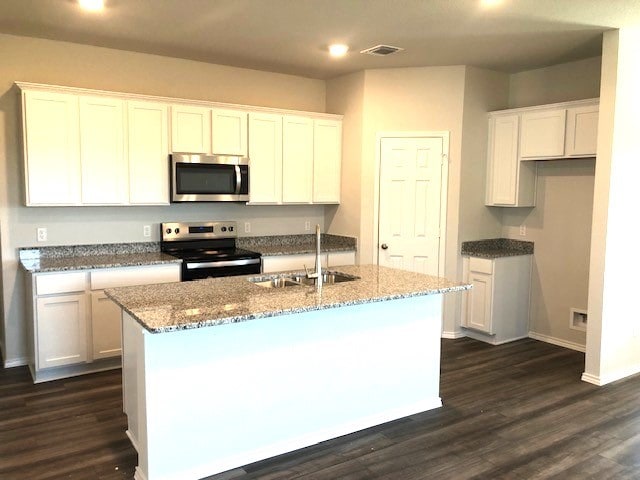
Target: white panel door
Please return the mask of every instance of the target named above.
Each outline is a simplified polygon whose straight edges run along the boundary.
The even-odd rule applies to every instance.
[[[342,146],[342,122],[338,120],[314,120],[314,127],[313,181],[313,203],[340,203],[341,176]]]
[[[559,109],[539,112],[523,113],[521,119],[520,158],[556,157],[560,157],[564,156],[565,140],[566,109]]]
[[[169,204],[169,199],[168,156],[169,152],[168,141],[168,108],[166,104],[140,101],[128,101],[128,152],[129,174],[129,204]]]
[[[80,154],[82,177],[82,204],[123,204],[128,203],[128,174],[127,163],[124,150],[124,104],[122,100],[99,97],[80,97]]]
[[[282,203],[282,115],[262,113],[249,113],[249,133],[250,183],[250,203]]]
[[[283,120],[282,199],[283,203],[311,203],[313,199],[313,173],[314,151],[314,124],[313,119],[303,117],[286,115]]]
[[[236,155],[246,157],[247,155],[247,112],[238,110],[222,109],[212,109],[212,154]]]
[[[103,291],[91,292],[91,308],[93,359],[107,358],[121,355],[121,308],[106,296]]]
[[[590,105],[581,107],[569,108],[567,112],[567,123],[566,156],[595,156],[597,151],[597,133],[599,110],[599,105]]]
[[[181,105],[173,105],[171,108],[171,152],[198,153],[206,154],[211,152],[211,109],[204,107],[197,107]]]
[[[443,150],[443,140],[439,136],[425,138],[382,138],[381,143],[379,230],[379,247],[378,264],[433,275],[439,274],[440,227]]]
[[[80,170],[78,101],[77,96],[57,93],[26,91],[23,96],[24,136],[25,155],[26,205],[72,205],[80,203]]]
[[[38,369],[86,362],[86,348],[87,344],[86,329],[86,294],[77,294],[37,298],[37,325]]]

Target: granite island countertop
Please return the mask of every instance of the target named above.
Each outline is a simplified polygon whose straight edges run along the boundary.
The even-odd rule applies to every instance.
[[[158,333],[227,324],[280,315],[335,308],[352,305],[465,290],[471,288],[468,284],[453,282],[446,279],[374,265],[340,266],[340,272],[361,277],[354,281],[324,286],[321,292],[316,292],[313,286],[296,286],[281,288],[265,288],[247,280],[259,275],[207,279],[189,282],[117,288],[105,290],[106,294],[132,316],[149,332]],[[277,275],[263,275],[262,277],[273,277]]]
[[[34,248],[23,248],[19,249],[20,264],[24,270],[33,273],[81,270],[101,268],[110,268],[164,264],[181,263],[182,260],[159,251],[159,244],[154,242],[142,243],[61,246]]]
[[[504,257],[526,255],[532,255],[534,252],[534,243],[529,241],[525,241],[503,238],[496,238],[494,239],[486,239],[475,241],[462,242],[461,249],[461,255],[491,259]]]

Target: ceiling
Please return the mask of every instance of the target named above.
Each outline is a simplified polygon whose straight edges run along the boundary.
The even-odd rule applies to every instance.
[[[81,10],[75,0],[1,0],[0,5],[0,32],[80,43],[324,79],[364,69],[467,64],[511,73],[600,55],[602,31],[640,24],[640,8],[638,0],[503,0],[503,4],[492,8],[481,7],[480,0],[107,0],[104,12],[94,13]],[[401,52],[385,57],[362,55],[358,51],[379,44],[387,44],[405,48]],[[328,58],[327,45],[336,42],[347,43],[352,48],[345,58],[335,59]]]

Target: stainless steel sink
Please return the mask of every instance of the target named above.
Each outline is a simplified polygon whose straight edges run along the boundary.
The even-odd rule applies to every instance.
[[[315,278],[308,278],[303,274],[283,274],[276,276],[266,276],[249,278],[248,281],[265,288],[281,288],[297,286],[313,286],[317,283]],[[339,283],[347,282],[359,279],[359,277],[339,272],[326,271],[323,275],[323,284],[328,285]]]

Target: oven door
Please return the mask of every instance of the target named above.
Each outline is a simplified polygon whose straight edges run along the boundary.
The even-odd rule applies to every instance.
[[[249,170],[248,159],[243,157],[194,155],[184,154],[173,154],[171,165],[172,179],[171,184],[172,202],[202,202],[225,201],[249,201]]]
[[[184,281],[208,278],[211,277],[221,277],[261,273],[261,258],[247,258],[249,259],[221,260],[184,260],[182,266],[182,280]]]

